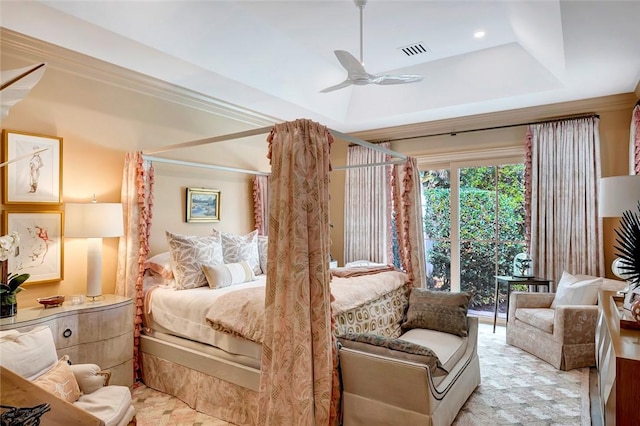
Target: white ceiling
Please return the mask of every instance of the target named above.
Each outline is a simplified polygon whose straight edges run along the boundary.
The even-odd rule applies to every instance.
[[[352,0],[320,1],[12,1],[0,0],[1,26],[165,81],[278,120],[309,118],[344,132],[349,132],[562,102],[634,91],[640,79],[640,1],[416,1],[370,0],[364,9],[364,63],[369,73],[404,73],[425,75],[422,82],[403,85],[377,86],[355,86],[325,94],[318,92],[347,78],[333,51],[346,50],[359,57],[359,12]],[[408,57],[398,48],[418,43],[428,48],[428,53]],[[478,29],[487,32],[482,40],[472,37]]]

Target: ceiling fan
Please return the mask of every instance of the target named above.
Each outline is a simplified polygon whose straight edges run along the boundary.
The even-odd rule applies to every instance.
[[[335,50],[334,53],[343,67],[347,70],[348,74],[347,79],[336,85],[328,87],[319,92],[324,93],[333,91],[353,85],[359,85],[376,84],[383,85],[400,84],[418,82],[424,79],[422,75],[405,74],[375,75],[367,73],[363,64],[363,10],[368,0],[354,0],[354,2],[359,9],[360,13],[360,60],[356,59],[353,55],[346,51],[342,50]]]

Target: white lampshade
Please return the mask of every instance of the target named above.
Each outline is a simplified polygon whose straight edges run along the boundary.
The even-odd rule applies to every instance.
[[[65,210],[65,237],[76,238],[95,238],[118,237],[123,235],[122,204],[118,203],[66,203]]]
[[[122,204],[118,203],[67,203],[65,207],[65,238],[88,238],[87,255],[87,296],[94,299],[102,295],[102,238],[123,236],[123,215]]]
[[[621,217],[625,211],[636,211],[638,203],[640,200],[640,175],[626,175],[601,178],[599,188],[599,217]]]

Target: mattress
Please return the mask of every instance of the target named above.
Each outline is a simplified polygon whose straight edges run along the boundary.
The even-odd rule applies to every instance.
[[[186,290],[176,290],[172,288],[156,287],[149,290],[149,294],[145,298],[145,307],[144,332],[161,340],[177,341],[166,336],[175,336],[217,347],[232,354],[260,361],[261,345],[236,336],[214,330],[206,321],[205,317],[213,302],[219,297],[231,291],[248,288],[265,286],[266,275],[258,275],[257,280],[220,289],[213,290],[208,287],[203,287]]]
[[[144,334],[176,344],[182,340],[187,348],[194,341],[213,346],[228,352],[230,359],[238,359],[244,365],[260,365],[263,320],[264,314],[264,290],[266,275],[259,275],[255,281],[214,290],[207,287],[184,290],[162,287],[149,289],[145,298]],[[398,271],[387,271],[371,275],[346,278],[332,277],[331,290],[335,299],[332,303],[333,312],[336,316],[337,332],[374,333],[396,338],[401,332],[400,327],[408,301],[407,275]]]

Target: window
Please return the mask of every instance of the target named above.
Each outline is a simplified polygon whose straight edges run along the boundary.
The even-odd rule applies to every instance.
[[[494,312],[494,301],[495,275],[511,275],[513,257],[525,249],[524,163],[520,162],[499,161],[494,163],[476,164],[452,163],[449,168],[439,168],[422,172],[423,213],[427,262],[427,284],[430,289],[445,291],[466,291],[472,294],[470,309],[476,311]]]

